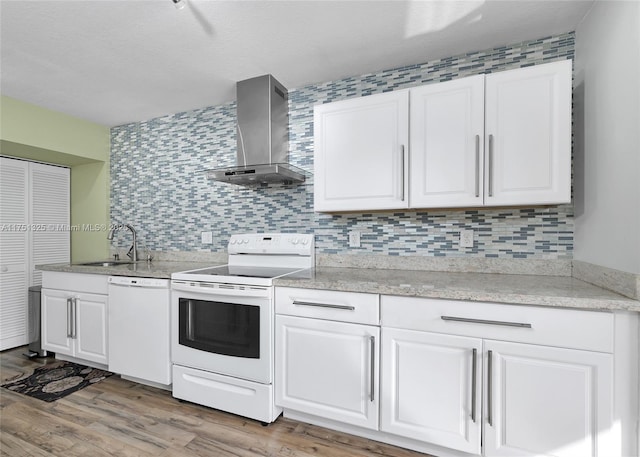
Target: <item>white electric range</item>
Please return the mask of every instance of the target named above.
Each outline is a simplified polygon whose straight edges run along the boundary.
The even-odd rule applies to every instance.
[[[233,413],[268,423],[273,422],[281,412],[274,404],[273,378],[274,326],[273,279],[285,276],[310,277],[315,261],[315,246],[313,234],[232,234],[228,244],[229,264],[172,274],[172,339],[173,393],[174,397]]]

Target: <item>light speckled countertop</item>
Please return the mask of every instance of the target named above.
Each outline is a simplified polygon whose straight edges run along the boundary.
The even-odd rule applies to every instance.
[[[294,278],[282,278],[274,280],[274,285],[281,286],[406,296],[546,306],[600,310],[627,310],[640,312],[640,302],[601,288],[571,277],[470,273],[439,272],[404,270],[316,267],[308,279]]]
[[[640,302],[571,277],[556,276],[523,275],[421,271],[413,270],[325,267],[318,267],[312,270],[309,278],[282,278],[274,280],[274,285],[281,286],[420,297],[545,306],[602,310],[627,310],[640,312]],[[77,273],[162,278],[169,279],[172,273],[224,264],[218,262],[156,261],[125,264],[109,267],[62,264],[38,265],[39,270]]]
[[[150,262],[142,261],[130,264],[122,264],[114,266],[105,267],[99,266],[91,266],[65,263],[63,264],[57,264],[37,265],[37,269],[43,271],[69,272],[73,273],[96,274],[115,276],[127,276],[157,278],[170,279],[172,273],[225,264],[218,262],[206,262],[164,261],[154,261]]]

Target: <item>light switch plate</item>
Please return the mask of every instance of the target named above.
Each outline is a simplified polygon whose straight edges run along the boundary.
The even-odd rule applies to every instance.
[[[474,245],[474,231],[472,230],[461,230],[460,233],[460,239],[459,246],[462,248],[472,248]]]
[[[210,231],[208,232],[201,232],[201,240],[202,244],[212,244],[213,242],[212,232]]]

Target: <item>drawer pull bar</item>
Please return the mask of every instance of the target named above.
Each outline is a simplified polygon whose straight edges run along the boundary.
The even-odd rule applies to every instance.
[[[320,303],[301,301],[294,300],[293,305],[299,306],[303,306],[318,307],[335,309],[344,310],[355,311],[355,306]]]
[[[480,319],[464,318],[451,316],[441,316],[441,319],[445,321],[450,321],[481,324],[494,325],[514,327],[525,328],[532,328],[532,325],[528,323],[511,322],[501,321],[486,320]]]

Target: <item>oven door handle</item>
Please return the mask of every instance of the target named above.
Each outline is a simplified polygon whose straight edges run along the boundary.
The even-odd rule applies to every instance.
[[[269,297],[269,288],[261,286],[241,286],[240,288],[224,287],[224,284],[202,285],[195,283],[181,282],[173,280],[171,286],[172,290],[182,291],[202,294],[207,295],[223,296],[242,297],[257,297],[262,298]]]

